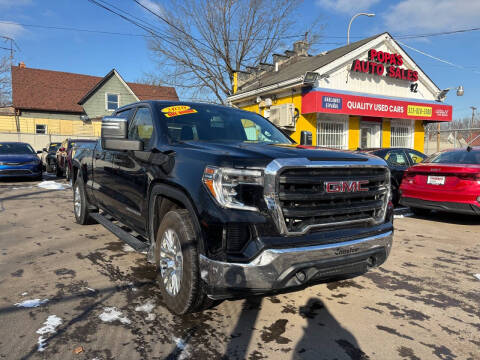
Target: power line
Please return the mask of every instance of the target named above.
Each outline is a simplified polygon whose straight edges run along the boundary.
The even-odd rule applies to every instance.
[[[473,71],[477,74],[480,74],[480,71],[473,69],[469,69],[461,65],[456,64],[451,62],[437,57],[417,49],[411,46],[405,44],[397,40],[398,43],[406,47],[423,55],[428,57],[446,64],[460,69]]]

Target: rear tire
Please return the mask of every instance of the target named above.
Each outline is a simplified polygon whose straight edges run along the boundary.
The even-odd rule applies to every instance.
[[[173,313],[179,315],[190,313],[203,310],[211,306],[215,302],[207,297],[204,284],[200,277],[199,270],[199,260],[197,248],[197,241],[189,211],[184,209],[175,209],[167,213],[163,218],[156,235],[155,258],[158,273],[157,277],[162,296],[168,309]]]
[[[84,225],[94,223],[93,219],[89,215],[89,211],[90,205],[86,197],[85,190],[84,182],[82,178],[79,173],[79,175],[73,187],[73,199],[74,211],[75,219],[78,224]]]
[[[60,168],[58,164],[56,166],[55,172],[57,177],[63,177],[63,172]]]
[[[432,211],[428,209],[418,208],[413,207],[412,209],[411,207],[412,212],[416,215],[421,216],[425,216],[429,214]]]

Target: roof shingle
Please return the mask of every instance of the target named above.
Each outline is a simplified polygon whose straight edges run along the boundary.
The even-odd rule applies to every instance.
[[[97,84],[104,78],[94,76],[64,72],[29,68],[16,66],[12,66],[12,93],[13,107],[17,109],[21,109],[62,112],[83,113],[83,108],[77,103]],[[140,100],[178,100],[177,94],[174,88],[133,83],[126,83]]]
[[[257,89],[285,81],[304,75],[308,71],[313,71],[328,64],[333,61],[364,45],[385,33],[381,33],[373,36],[329,51],[325,53],[314,56],[304,57],[299,57],[297,60],[282,67],[277,72],[273,71],[270,71],[260,75],[260,76],[241,85],[241,90],[238,91],[237,94]]]

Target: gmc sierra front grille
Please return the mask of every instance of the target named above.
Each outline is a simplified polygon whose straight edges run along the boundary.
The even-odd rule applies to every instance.
[[[279,173],[277,180],[278,197],[286,228],[289,233],[303,233],[309,230],[313,231],[330,226],[336,226],[354,223],[369,223],[383,220],[388,199],[389,177],[388,169],[381,167],[351,167],[323,168],[287,168]]]

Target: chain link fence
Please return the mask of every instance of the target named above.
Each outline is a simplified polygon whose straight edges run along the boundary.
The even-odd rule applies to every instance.
[[[424,152],[429,155],[441,150],[452,149],[465,148],[468,146],[480,146],[480,128],[469,128],[467,129],[454,129],[442,130],[430,129],[425,132]]]

